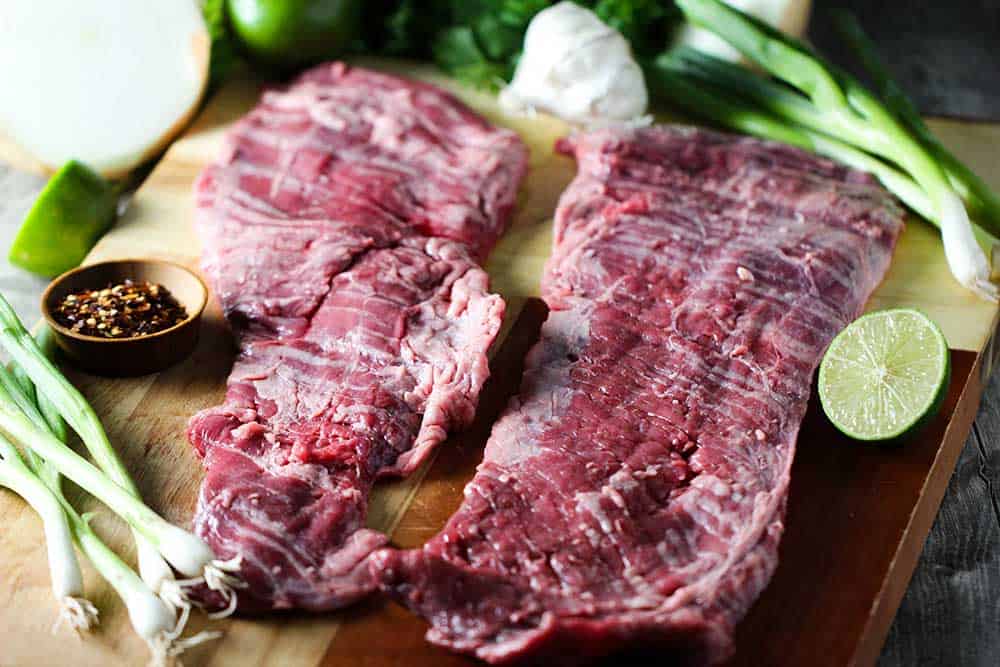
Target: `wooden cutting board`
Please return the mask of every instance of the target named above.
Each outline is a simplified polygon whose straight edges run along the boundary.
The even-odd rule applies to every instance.
[[[993,358],[992,345],[998,310],[957,287],[948,273],[936,232],[920,220],[912,220],[902,237],[889,276],[868,307],[920,306],[942,325],[953,351],[953,381],[943,411],[930,427],[906,447],[890,449],[852,443],[833,431],[813,402],[800,435],[780,564],[771,584],[739,629],[736,665],[872,665],[908,581],[977,408]],[[494,286],[509,302],[508,317],[475,425],[441,446],[437,457],[407,480],[380,485],[373,496],[369,524],[390,534],[399,547],[417,547],[435,533],[461,501],[461,490],[481,458],[491,423],[519,384],[520,364],[544,317],[544,308],[534,298],[550,242],[550,218],[558,196],[575,172],[573,161],[552,154],[552,144],[568,127],[550,117],[514,118],[501,114],[491,96],[458,88],[430,69],[380,63],[384,67],[444,85],[496,123],[517,129],[531,148],[531,166],[513,225],[487,264]],[[191,414],[221,401],[234,349],[215,301],[207,311],[198,349],[189,360],[157,376],[112,381],[73,373],[72,377],[93,403],[148,502],[170,520],[188,526],[203,473],[183,434]],[[129,627],[122,605],[107,585],[90,569],[85,571],[87,593],[101,610],[102,622],[96,633],[78,641],[65,628],[52,635],[55,607],[50,593],[41,525],[32,511],[11,494],[1,493],[0,502],[0,634],[0,665],[73,663],[78,665],[143,664],[148,653]],[[423,642],[424,623],[389,602],[373,601],[345,612],[206,622],[201,616],[191,627],[224,630],[224,638],[185,654],[185,665],[453,665],[470,663]],[[217,95],[182,139],[175,143],[137,194],[124,218],[93,251],[87,261],[139,256],[172,259],[196,268],[200,249],[192,228],[192,184],[199,171],[217,154],[225,128],[252,107],[260,91],[252,81],[235,81]],[[931,123],[942,139],[995,187],[1000,187],[994,156],[1000,148],[1000,126],[940,121]],[[82,508],[99,512],[94,526],[120,554],[135,558],[127,531],[100,506],[83,501]]]

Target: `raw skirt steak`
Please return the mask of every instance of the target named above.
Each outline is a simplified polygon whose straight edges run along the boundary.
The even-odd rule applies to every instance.
[[[372,562],[390,593],[430,622],[429,641],[497,663],[528,657],[576,663],[638,644],[656,644],[665,665],[720,662],[732,653],[734,628],[774,572],[797,433],[806,409],[813,372],[830,339],[857,315],[886,272],[903,219],[901,208],[866,176],[786,146],[681,127],[656,127],[638,130],[607,130],[571,137],[558,147],[578,160],[579,175],[563,195],[556,216],[555,246],[541,286],[551,313],[529,358],[521,392],[494,428],[483,461],[464,495],[464,502],[439,535],[418,551],[381,550]]]
[[[450,431],[470,423],[488,370],[486,353],[502,322],[504,301],[488,292],[488,277],[478,265],[505,229],[526,164],[526,150],[514,133],[489,126],[452,97],[430,86],[335,63],[309,70],[287,89],[265,93],[259,105],[230,131],[223,156],[203,173],[197,184],[197,225],[203,244],[203,265],[241,346],[223,404],[193,416],[188,435],[207,468],[194,525],[220,558],[242,556],[240,610],[254,611],[295,607],[316,610],[340,607],[375,589],[376,580],[365,564],[373,551],[387,543],[384,534],[364,528],[368,495],[376,478],[412,472]]]

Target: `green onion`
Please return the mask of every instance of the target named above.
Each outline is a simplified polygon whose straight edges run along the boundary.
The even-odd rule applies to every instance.
[[[36,392],[34,384],[20,365],[14,364],[10,371],[20,390],[20,395],[8,384],[3,384],[14,397],[22,411],[40,428],[47,428],[57,439],[65,443],[68,438],[68,428],[57,407],[44,394]],[[182,588],[177,583],[169,567],[159,554],[146,539],[133,531],[139,545],[145,545],[137,549],[140,569],[145,583],[159,594],[170,607],[185,616],[190,612],[191,604]],[[56,345],[50,329],[43,325],[35,337],[39,350],[49,361],[53,361],[56,353]],[[58,491],[60,487],[59,474],[48,464],[43,462],[42,472],[49,474],[49,479],[42,475],[48,485]],[[40,461],[29,448],[28,452],[29,462]],[[27,408],[23,407],[25,401],[32,404]],[[0,383],[4,379],[0,373]]]
[[[154,662],[163,662],[162,658],[172,653],[170,645],[183,627],[178,621],[175,614],[164,601],[160,599],[146,583],[112,551],[104,543],[91,529],[86,518],[78,515],[65,499],[61,498],[65,514],[69,519],[77,543],[103,578],[109,583],[125,604],[133,630],[146,641],[154,655]]]
[[[153,654],[153,664],[164,664],[169,657],[178,655],[187,647],[216,637],[219,633],[205,632],[183,640],[178,639],[186,624],[190,608],[189,604],[182,606],[180,619],[172,607],[160,597],[93,532],[86,516],[80,516],[64,496],[61,486],[60,476],[53,466],[29,449],[27,453],[31,471],[36,477],[36,484],[41,484],[59,509],[61,517],[71,531],[73,539],[97,570],[120,596],[126,607],[133,628],[146,642]],[[67,434],[66,429],[53,428],[41,409],[31,399],[35,393],[33,385],[23,383],[24,374],[17,366],[12,373],[0,366],[0,385],[29,420],[41,430],[46,430],[64,442]],[[96,610],[91,604],[89,609],[96,619]],[[7,441],[0,438],[0,446]],[[17,451],[9,445],[15,456]]]
[[[73,544],[71,527],[57,498],[49,489],[25,464],[14,446],[6,438],[0,437],[0,484],[21,496],[41,517],[46,538],[48,562],[53,593],[60,606],[60,619],[68,621],[73,630],[89,630],[97,621],[97,610],[83,595],[83,581]]]
[[[10,391],[0,386],[0,430],[27,449],[32,449],[61,473],[99,499],[128,523],[135,532],[172,566],[189,578],[188,584],[204,582],[209,588],[220,592],[230,602],[226,612],[231,614],[236,604],[235,588],[242,585],[234,575],[240,564],[239,557],[224,562],[215,560],[210,548],[198,537],[168,523],[142,503],[134,485],[112,448],[96,414],[81,394],[61,374],[39,348],[5,299],[0,294],[0,342],[34,384],[37,393],[46,397],[82,439],[94,457],[108,473],[103,473],[70,449],[49,431],[33,423],[16,405]],[[170,602],[178,598],[177,583],[169,581],[163,596]],[[161,590],[165,583],[161,580],[153,590]]]
[[[677,52],[669,65],[677,70],[684,66],[683,78],[698,80],[706,86],[719,86],[744,99],[746,105],[756,105],[784,120],[793,122],[837,142],[832,148],[842,151],[843,144],[852,144],[856,150],[883,158],[906,172],[925,194],[941,230],[946,258],[953,275],[960,284],[993,302],[1000,300],[1000,291],[990,280],[990,265],[978,243],[963,203],[935,155],[918,140],[869,92],[856,80],[834,67],[826,64],[806,46],[763,23],[717,0],[677,0],[677,5],[690,22],[714,33],[790,88],[715,58],[689,50]],[[903,183],[891,177],[890,182]]]
[[[20,386],[24,395],[36,405],[38,410],[42,414],[49,429],[57,438],[64,442],[68,441],[68,428],[57,407],[43,394],[36,392],[34,384],[28,376],[19,365],[14,364],[9,370]],[[41,353],[51,361],[55,358],[57,348],[54,337],[50,328],[46,326],[41,326],[35,336],[35,340]]]
[[[59,407],[59,413],[79,435],[98,465],[114,482],[138,499],[139,492],[111,445],[99,420],[81,394],[57,370],[22,324],[6,300],[0,297],[0,341],[14,361],[31,380],[38,394],[44,396],[45,405]],[[153,545],[134,529],[140,572],[154,590],[158,590],[174,576]]]
[[[198,576],[213,558],[211,551],[200,539],[170,524],[47,431],[34,424],[20,409],[6,388],[0,388],[0,429],[12,440],[33,451],[54,466],[56,470],[99,499],[154,545],[169,563],[187,576]]]
[[[953,187],[967,203],[973,217],[995,231],[1000,230],[1000,197],[986,183],[967,167],[938,140],[929,129],[917,109],[891,76],[877,55],[875,47],[860,25],[855,16],[846,10],[835,10],[832,14],[837,31],[853,49],[875,84],[876,90],[886,105],[935,155],[946,172]]]

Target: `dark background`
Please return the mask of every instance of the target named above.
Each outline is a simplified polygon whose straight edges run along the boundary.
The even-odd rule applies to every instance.
[[[973,429],[954,474],[934,526],[885,645],[879,665],[885,667],[926,665],[995,667],[1000,665],[1000,374],[994,373]],[[924,114],[1000,121],[1000,0],[859,1],[841,2],[815,0],[809,38],[818,48],[840,64],[859,74],[857,63],[839,41],[823,14],[834,6],[852,9],[878,46],[881,58]]]
[[[829,21],[824,20],[824,13],[834,7],[847,8],[854,12],[878,46],[880,55],[898,81],[925,114],[1000,121],[1000,0],[930,0],[922,1],[878,0],[843,2],[813,0],[814,9],[809,34],[810,40],[836,61],[857,73],[856,63],[834,33]]]

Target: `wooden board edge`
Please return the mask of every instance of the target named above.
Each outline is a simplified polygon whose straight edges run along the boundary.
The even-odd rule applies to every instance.
[[[920,497],[914,507],[891,564],[885,574],[882,587],[874,603],[850,664],[856,667],[865,667],[876,664],[928,537],[964,446],[967,441],[1000,347],[996,343],[999,333],[994,322],[994,333],[987,342],[983,350],[978,353],[961,392],[934,462],[925,480]],[[966,350],[958,353],[974,354]]]

